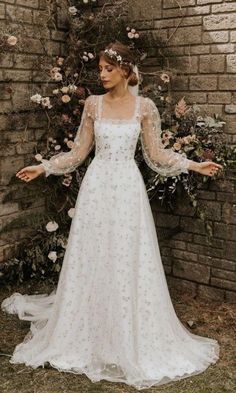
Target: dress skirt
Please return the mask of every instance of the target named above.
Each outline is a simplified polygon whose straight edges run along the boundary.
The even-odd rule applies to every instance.
[[[94,383],[103,379],[116,382],[123,382],[140,390],[201,373],[211,364],[215,363],[219,357],[219,344],[215,339],[192,334],[180,321],[175,312],[169,293],[159,248],[155,225],[143,177],[134,159],[111,161],[95,157],[88,168],[82,182],[78,195],[64,259],[56,290],[47,295],[23,295],[16,293],[2,302],[2,309],[10,313],[17,313],[19,318],[31,321],[31,328],[23,342],[17,345],[10,361],[12,363],[23,363],[34,368],[42,366],[47,362],[60,371],[84,374]]]

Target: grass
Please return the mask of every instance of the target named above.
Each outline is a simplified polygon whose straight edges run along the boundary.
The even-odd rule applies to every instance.
[[[235,321],[236,311],[236,304],[214,302],[192,297],[192,294],[170,290],[176,312],[181,322],[185,324],[189,320],[195,321],[196,325],[192,332],[199,335],[215,338],[219,341],[221,348],[220,359],[215,365],[211,365],[206,371],[198,375],[152,388],[143,390],[146,393],[226,393],[236,393],[236,325]],[[0,333],[1,337],[0,358],[0,393],[122,393],[137,393],[137,390],[122,383],[114,383],[103,380],[99,382],[93,383],[84,375],[76,375],[72,373],[60,372],[51,367],[33,369],[22,364],[9,364],[9,357],[18,343],[22,341],[29,329],[29,322],[21,321],[14,315],[9,315],[1,312],[1,328]],[[51,284],[30,282],[0,289],[0,303],[6,297],[15,292],[33,294],[36,290],[40,293],[49,293],[52,289]]]

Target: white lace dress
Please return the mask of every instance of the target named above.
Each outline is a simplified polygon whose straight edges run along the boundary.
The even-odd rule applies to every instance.
[[[137,96],[130,108],[125,109],[126,116],[109,118],[105,114],[104,96],[92,95],[86,101],[80,126],[71,152],[60,153],[48,161],[42,160],[47,176],[51,174],[58,175],[72,171],[81,164],[95,144],[95,156],[88,168],[82,182],[77,199],[66,251],[57,287],[52,293],[40,295],[22,295],[16,292],[4,300],[1,306],[7,313],[17,313],[20,319],[31,321],[30,330],[23,342],[17,345],[11,358],[10,363],[23,363],[34,368],[42,366],[47,362],[60,371],[84,374],[94,383],[103,379],[116,382],[123,382],[140,390],[201,373],[219,359],[219,344],[215,339],[192,334],[179,320],[172,304],[161,259],[153,217],[143,178],[134,158],[137,141],[140,134],[145,161],[155,172],[171,176],[188,171],[189,159],[162,146],[160,135],[160,117],[154,102],[148,98]]]

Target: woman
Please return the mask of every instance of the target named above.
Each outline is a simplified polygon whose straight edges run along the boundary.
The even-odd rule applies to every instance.
[[[212,177],[222,166],[213,162],[197,163],[169,149],[164,149],[160,136],[160,115],[152,99],[133,95],[131,86],[137,86],[138,80],[132,53],[128,47],[116,41],[99,53],[99,67],[101,80],[107,93],[99,96],[93,95],[86,99],[80,126],[71,152],[62,152],[48,160],[42,159],[41,165],[24,167],[15,175],[27,183],[43,173],[61,175],[72,171],[81,164],[95,145],[95,156],[85,174],[78,195],[64,259],[57,287],[50,295],[23,295],[16,293],[2,302],[2,309],[10,313],[18,313],[20,318],[31,321],[31,330],[23,342],[17,345],[10,362],[22,363],[35,368],[47,362],[59,370],[87,375],[93,383],[102,379],[125,383],[139,390],[181,379],[201,372],[219,359],[219,345],[216,340],[191,334],[178,319],[170,298],[160,254],[153,217],[144,182],[134,157],[137,142],[140,134],[144,157],[148,165],[155,171],[163,175],[172,176],[192,170]]]

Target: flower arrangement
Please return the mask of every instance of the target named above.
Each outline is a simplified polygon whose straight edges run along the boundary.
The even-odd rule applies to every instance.
[[[212,117],[202,113],[200,108],[196,105],[188,105],[184,96],[176,103],[171,95],[171,72],[167,71],[158,75],[157,88],[153,89],[153,85],[148,85],[143,88],[143,94],[147,94],[156,102],[161,114],[162,127],[161,136],[163,146],[181,154],[197,162],[202,162],[208,160],[212,160],[222,165],[225,169],[236,163],[236,146],[228,145],[224,131],[225,122],[216,114]],[[206,233],[209,241],[212,235],[212,226],[206,218],[205,210],[198,202],[198,190],[208,187],[215,179],[192,172],[188,174],[183,173],[177,176],[170,177],[166,178],[146,168],[147,173],[144,177],[150,200],[156,198],[169,210],[173,212],[177,206],[178,198],[184,192],[187,196],[190,203],[195,210],[195,214],[205,222]]]

